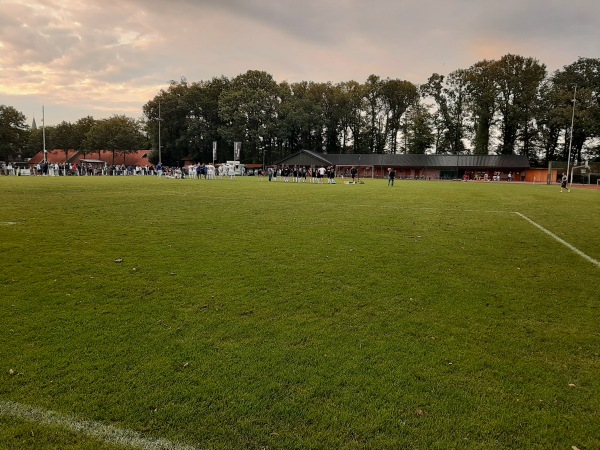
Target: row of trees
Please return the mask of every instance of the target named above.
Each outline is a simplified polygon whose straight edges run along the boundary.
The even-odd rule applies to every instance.
[[[455,71],[446,76],[434,74],[420,87],[402,79],[383,79],[373,74],[363,84],[352,81],[335,84],[306,82],[292,83],[276,83],[272,76],[263,71],[249,71],[231,80],[223,77],[194,83],[174,82],[144,106],[150,136],[156,146],[158,110],[160,105],[165,153],[177,158],[187,154],[202,160],[210,160],[212,141],[218,141],[220,148],[232,145],[234,141],[243,141],[245,161],[269,162],[301,149],[319,151],[353,153],[423,153],[524,154],[535,164],[566,158],[570,137],[574,95],[576,103],[572,141],[573,153],[578,160],[599,155],[598,139],[600,135],[600,60],[583,58],[549,76],[545,66],[534,59],[510,54],[494,61],[481,61],[468,68]]]
[[[466,69],[459,69],[447,75],[434,74],[421,86],[399,79],[383,79],[373,74],[363,83],[352,81],[337,83],[277,82],[265,71],[249,71],[232,79],[221,77],[190,83],[186,80],[174,81],[143,106],[144,120],[138,121],[119,115],[98,122],[87,116],[74,124],[63,122],[49,131],[50,144],[47,148],[67,148],[90,151],[104,149],[119,152],[142,148],[158,148],[160,122],[162,158],[167,164],[176,164],[186,155],[200,161],[212,161],[212,143],[217,141],[219,160],[232,159],[234,141],[243,142],[242,158],[243,162],[270,163],[300,149],[341,153],[421,153],[526,154],[533,164],[565,158],[571,137],[574,158],[599,157],[600,119],[600,59],[581,58],[549,76],[545,66],[535,59],[510,54],[493,61],[481,61]],[[29,137],[23,136],[30,149],[40,150],[40,131],[31,131]],[[576,100],[573,135],[570,135],[574,95]],[[14,145],[6,151],[15,151]]]
[[[66,159],[70,150],[82,151],[84,154],[102,151],[111,151],[114,159],[116,153],[126,153],[137,150],[150,148],[150,144],[144,131],[145,126],[144,122],[121,115],[116,115],[108,119],[96,120],[89,116],[80,119],[74,123],[64,121],[55,126],[43,128],[31,128],[25,123],[26,117],[14,108],[9,106],[0,105],[0,131],[1,135],[0,160],[4,160],[18,155],[24,158],[31,157],[45,148],[50,151],[58,149],[64,151]]]

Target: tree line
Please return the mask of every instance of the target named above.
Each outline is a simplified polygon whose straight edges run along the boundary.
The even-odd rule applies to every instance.
[[[204,162],[212,161],[213,142],[217,142],[218,161],[233,159],[233,142],[242,142],[242,162],[269,164],[301,149],[332,153],[524,154],[533,165],[544,165],[553,160],[565,160],[570,144],[574,160],[600,158],[600,59],[583,58],[551,74],[537,59],[508,54],[497,60],[483,60],[466,69],[460,69],[446,75],[434,73],[421,86],[405,80],[369,76],[365,82],[348,81],[335,84],[304,81],[294,83],[278,82],[268,72],[252,70],[231,79],[222,76],[205,81],[189,82],[185,79],[173,81],[143,106],[144,119],[138,120],[118,116],[98,121],[88,116],[72,124],[65,121],[47,131],[51,148],[87,151],[108,150],[118,152],[147,148],[159,149],[159,127],[162,162],[175,165],[185,157]],[[21,122],[22,144],[34,153],[40,150],[40,130],[30,130]],[[6,153],[6,140],[2,139],[0,158]],[[16,150],[14,144],[7,152]]]
[[[45,149],[49,151],[60,150],[64,152],[66,159],[70,150],[81,151],[84,155],[102,151],[110,151],[113,155],[113,160],[117,153],[128,153],[137,150],[150,148],[150,142],[145,131],[145,122],[121,115],[116,115],[106,119],[96,120],[90,116],[82,118],[73,123],[64,121],[55,126],[51,126],[43,128],[32,128],[25,123],[26,117],[12,106],[0,105],[0,160],[5,160],[11,157],[19,156],[23,158],[29,158]]]

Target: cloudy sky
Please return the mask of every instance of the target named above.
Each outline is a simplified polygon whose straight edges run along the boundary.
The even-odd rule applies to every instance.
[[[47,126],[66,120],[73,122],[89,114],[98,119],[121,113],[136,118],[142,117],[142,106],[173,80],[200,81],[223,75],[232,78],[251,69],[268,71],[278,81],[365,81],[370,74],[422,83],[433,73],[447,74],[459,68],[466,68],[483,59],[496,59],[508,53],[537,58],[551,72],[575,61],[580,56],[597,58],[600,48],[600,1],[594,0],[219,0],[0,0],[0,104],[13,106],[40,125],[43,104]]]

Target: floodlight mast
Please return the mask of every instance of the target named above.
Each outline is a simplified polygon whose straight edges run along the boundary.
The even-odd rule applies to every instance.
[[[572,116],[570,136],[568,155],[567,170],[567,178],[569,175],[570,166],[571,158],[571,153],[573,136],[574,122],[575,108],[576,98],[577,86],[575,86],[574,91],[573,103],[572,110]],[[571,175],[569,184],[569,188],[572,185],[573,175],[571,170]]]

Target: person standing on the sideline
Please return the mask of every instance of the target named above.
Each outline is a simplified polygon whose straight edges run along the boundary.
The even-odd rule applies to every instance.
[[[395,174],[395,170],[394,168],[390,168],[389,170],[388,168],[389,173],[388,186],[390,186],[390,182],[392,187],[394,186]]]
[[[318,183],[322,183],[324,178],[326,174],[326,170],[325,167],[321,166],[318,169],[317,173]]]
[[[569,189],[567,185],[568,181],[568,178],[566,174],[564,173],[563,173],[561,181],[561,188],[560,192],[563,192],[563,189],[567,189],[568,192],[570,192],[570,187]]]
[[[353,185],[354,183],[355,185],[355,179],[358,171],[357,170],[353,165],[350,171]]]
[[[159,162],[157,165],[157,172],[158,178],[161,178],[162,176],[162,164]]]

